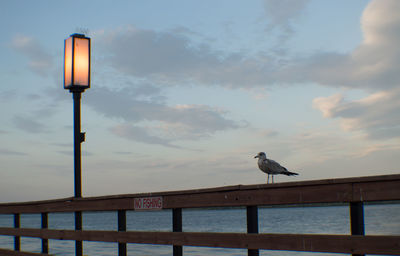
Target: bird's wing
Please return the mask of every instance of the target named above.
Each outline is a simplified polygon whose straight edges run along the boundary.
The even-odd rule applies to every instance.
[[[265,159],[263,160],[258,162],[259,166],[259,167],[263,172],[268,173],[269,173],[269,168],[267,159]]]
[[[268,162],[268,167],[271,171],[276,173],[287,172],[287,169],[279,164],[279,163],[275,161],[270,159],[268,159],[264,160]]]

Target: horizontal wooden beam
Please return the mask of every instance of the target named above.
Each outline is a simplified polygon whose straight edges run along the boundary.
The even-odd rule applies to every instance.
[[[4,249],[0,249],[0,255],[15,256],[48,256],[52,254],[33,253],[31,252],[16,251]]]
[[[254,249],[281,250],[319,252],[345,253],[354,254],[381,254],[400,255],[400,236],[362,236],[340,235],[295,234],[256,234],[234,233],[208,233],[186,232],[142,232],[130,231],[126,232],[110,231],[85,231],[63,230],[35,229],[30,229],[0,228],[0,235],[36,237],[47,239],[73,240],[130,243],[191,246]]]
[[[361,202],[379,201],[400,200],[400,174],[391,175],[351,178],[282,183],[251,185],[240,185],[216,188],[137,194],[82,198],[68,198],[35,202],[7,203],[0,204],[0,214],[56,212],[97,211],[130,210],[134,210],[134,198],[157,196],[163,198],[163,209],[206,207],[226,207],[260,205],[279,205],[325,203],[338,203]]]

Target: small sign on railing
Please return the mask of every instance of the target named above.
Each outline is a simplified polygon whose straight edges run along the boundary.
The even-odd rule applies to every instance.
[[[163,206],[163,199],[160,195],[159,197],[150,197],[134,198],[134,210],[143,210],[141,211],[150,210],[162,210]]]

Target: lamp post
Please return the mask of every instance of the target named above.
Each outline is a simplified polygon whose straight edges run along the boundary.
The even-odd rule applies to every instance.
[[[75,198],[82,198],[81,161],[81,144],[85,139],[85,133],[81,133],[81,119],[80,114],[81,112],[80,107],[81,95],[84,91],[86,89],[90,88],[90,49],[91,47],[90,38],[86,37],[82,34],[73,34],[65,40],[64,45],[64,89],[69,90],[73,95],[74,123],[74,194]],[[82,212],[75,212],[75,230],[82,230]],[[82,256],[82,241],[76,241],[75,252],[76,250],[76,256]]]

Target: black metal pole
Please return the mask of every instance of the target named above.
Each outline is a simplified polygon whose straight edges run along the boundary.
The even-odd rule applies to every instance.
[[[79,198],[82,196],[81,169],[81,141],[82,143],[81,133],[80,128],[81,130],[81,108],[80,104],[81,96],[81,92],[73,92],[73,98],[74,120],[74,193],[75,197]]]
[[[82,198],[82,191],[81,170],[81,144],[84,140],[84,136],[81,132],[81,95],[82,91],[73,91],[73,98],[74,120],[74,192],[75,198]],[[82,230],[82,212],[78,211],[79,212],[75,212],[75,230]],[[75,250],[76,256],[83,256],[83,250],[82,241],[75,241]]]
[[[247,233],[253,233],[257,234],[258,232],[258,207],[256,206],[247,206],[246,210],[247,222]],[[248,249],[248,256],[258,256],[259,254],[259,250],[257,249]]]
[[[182,208],[175,208],[177,209],[173,209],[173,232],[182,232]],[[173,256],[182,256],[183,254],[183,247],[178,245],[173,245]]]

